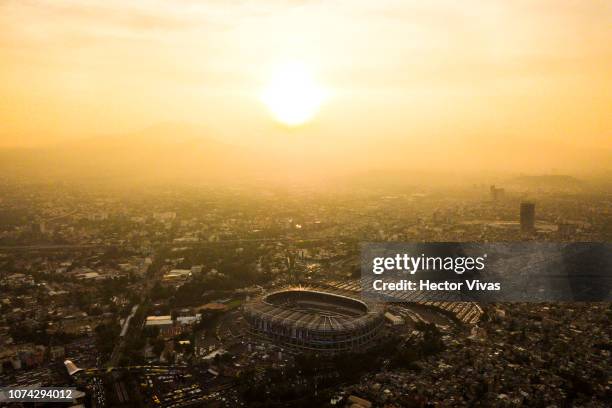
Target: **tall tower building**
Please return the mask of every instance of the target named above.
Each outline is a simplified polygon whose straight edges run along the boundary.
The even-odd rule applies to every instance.
[[[490,185],[490,194],[492,201],[498,201],[498,200],[503,198],[504,197],[505,189],[503,188],[498,188],[494,185]]]
[[[520,205],[520,216],[521,232],[533,232],[535,229],[535,203],[531,202],[522,202]]]

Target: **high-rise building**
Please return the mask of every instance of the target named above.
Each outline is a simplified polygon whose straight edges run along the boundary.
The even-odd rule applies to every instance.
[[[522,202],[520,205],[520,216],[521,232],[533,232],[535,229],[535,203],[531,202]]]
[[[498,188],[494,185],[490,185],[490,194],[492,201],[496,201],[503,198],[505,192],[505,188]]]

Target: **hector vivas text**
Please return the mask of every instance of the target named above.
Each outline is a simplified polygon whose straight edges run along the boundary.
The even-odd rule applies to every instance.
[[[394,280],[386,282],[382,279],[375,279],[372,283],[373,289],[377,291],[435,291],[439,290],[448,291],[459,291],[463,290],[476,291],[501,291],[501,283],[482,282],[478,279],[468,279],[461,281],[454,280],[424,279],[413,280],[416,272],[452,272],[457,275],[473,271],[478,272],[485,269],[487,254],[477,257],[456,257],[428,256],[424,254],[413,256],[405,253],[384,257],[375,257],[372,261],[372,272],[376,275],[382,275],[385,271],[393,272]],[[411,279],[398,279],[398,276],[405,276]]]

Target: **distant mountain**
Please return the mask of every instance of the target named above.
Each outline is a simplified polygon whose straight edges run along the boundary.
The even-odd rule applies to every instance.
[[[511,183],[522,187],[536,189],[549,189],[572,190],[581,189],[586,187],[586,183],[572,176],[566,175],[525,175],[514,178]]]
[[[189,125],[168,123],[156,126],[131,134],[93,137],[50,147],[0,150],[0,172],[4,178],[34,181],[85,181],[90,180],[116,182],[159,182],[179,180],[188,182],[193,181],[223,181],[252,170],[248,152],[234,146],[225,144],[208,136],[205,129]]]
[[[326,137],[324,132],[288,131],[248,135],[238,140],[247,141],[249,147],[232,145],[215,138],[206,128],[182,123],[166,123],[132,133],[91,137],[46,147],[0,149],[0,179],[23,182],[80,182],[124,184],[197,183],[215,184],[260,183],[337,188],[343,186],[373,189],[406,189],[412,186],[456,186],[484,182],[494,176],[503,177],[503,186],[524,189],[581,189],[585,183],[570,176],[559,175],[525,176],[510,180],[508,176],[519,172],[536,174],[546,168],[553,168],[559,161],[570,163],[572,167],[561,167],[560,171],[581,175],[591,181],[588,171],[602,175],[601,185],[609,185],[609,172],[603,172],[609,165],[610,151],[605,149],[583,151],[579,154],[568,147],[557,146],[554,150],[543,142],[539,144],[516,141],[514,151],[510,141],[475,138],[465,141],[443,138],[433,140],[417,137],[389,139],[383,143],[347,137],[343,138]]]

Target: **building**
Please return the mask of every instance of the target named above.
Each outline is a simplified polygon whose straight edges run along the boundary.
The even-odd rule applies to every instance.
[[[533,232],[535,229],[535,203],[529,202],[522,202],[520,205],[520,216],[521,232]]]
[[[64,365],[69,375],[72,376],[81,371],[83,371],[84,370],[78,367],[70,360],[65,360],[64,363]]]
[[[199,313],[192,316],[178,316],[176,319],[177,324],[184,325],[193,325],[199,323],[201,320],[202,315]]]
[[[400,316],[395,315],[387,311],[384,315],[386,320],[393,325],[402,325],[405,323],[404,319]]]
[[[162,281],[165,283],[171,283],[184,282],[188,280],[192,275],[191,269],[174,269],[163,275]]]
[[[148,316],[145,323],[145,327],[155,327],[159,328],[161,336],[167,337],[171,336],[175,334],[174,323],[170,315],[166,315],[164,316]]]
[[[498,200],[503,198],[505,193],[505,189],[501,188],[497,188],[495,185],[491,185],[490,188],[490,194],[492,201],[498,201]]]
[[[247,303],[244,308],[245,320],[250,323],[253,335],[263,335],[284,346],[300,350],[310,350],[320,352],[339,352],[365,349],[373,344],[384,324],[383,307],[376,303],[356,299],[346,294],[299,287],[280,290],[255,299]]]

